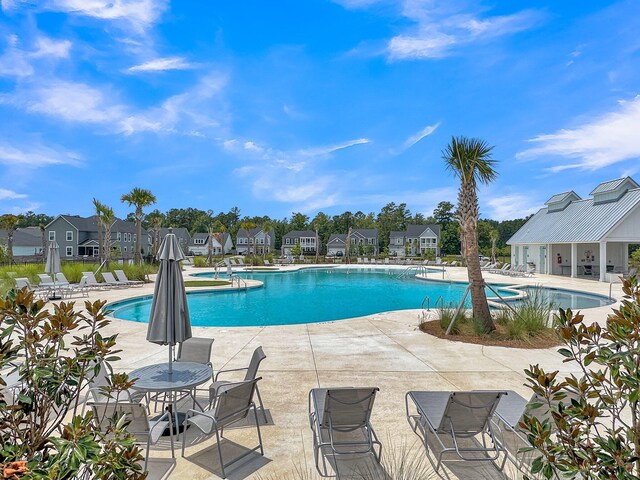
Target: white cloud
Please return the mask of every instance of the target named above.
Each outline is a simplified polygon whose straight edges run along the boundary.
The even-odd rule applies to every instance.
[[[91,17],[103,20],[120,21],[128,23],[136,30],[143,31],[147,29],[156,22],[167,7],[167,0],[50,0],[44,4],[46,9],[65,12],[71,14]]]
[[[131,67],[126,71],[131,72],[151,72],[173,70],[182,70],[191,69],[196,66],[188,62],[182,57],[166,57],[164,58],[159,58],[145,62],[145,63]]]
[[[541,15],[539,11],[527,10],[508,15],[496,16],[487,15],[483,12],[471,13],[460,12],[462,7],[453,2],[445,4],[431,0],[404,0],[401,4],[402,16],[415,23],[410,29],[400,33],[389,40],[386,50],[389,60],[422,59],[442,58],[454,53],[454,47],[467,45],[482,41],[490,40],[529,29],[539,22]]]
[[[574,128],[560,130],[554,133],[537,136],[530,140],[536,146],[518,153],[516,158],[523,159],[538,158],[544,156],[563,157],[570,160],[566,163],[562,163],[549,168],[550,172],[555,172],[570,169],[597,170],[627,160],[640,158],[640,136],[638,128],[640,124],[640,95],[629,101],[620,101],[617,109],[602,115]]]
[[[51,57],[62,58],[68,58],[72,43],[68,40],[56,40],[41,36],[36,39],[36,49],[29,55],[33,58]]]
[[[65,165],[80,166],[80,156],[73,152],[66,151],[60,148],[46,147],[30,141],[28,146],[17,147],[5,142],[0,142],[0,163],[11,167],[30,168],[38,168],[53,165]]]
[[[402,150],[405,150],[410,148],[424,138],[430,135],[435,132],[438,127],[440,126],[440,122],[435,123],[437,124],[432,125],[428,125],[414,135],[410,137],[404,142]]]
[[[494,197],[485,200],[481,203],[488,205],[490,212],[482,217],[488,217],[494,220],[500,221],[518,218],[523,218],[540,210],[540,205],[535,205],[530,195],[514,194],[507,194]]]
[[[0,200],[11,200],[16,199],[27,198],[27,195],[14,192],[14,191],[2,188],[0,188]]]
[[[25,77],[32,75],[35,71],[34,64],[37,60],[52,58],[67,58],[72,45],[70,41],[66,40],[59,41],[42,36],[36,38],[34,48],[30,50],[19,49],[20,39],[17,35],[8,35],[7,40],[8,47],[0,56],[0,76]]]
[[[301,155],[308,156],[316,156],[329,154],[339,150],[349,148],[354,146],[366,144],[370,143],[370,140],[366,138],[357,138],[359,139],[350,140],[340,143],[331,145],[299,150],[297,153]]]

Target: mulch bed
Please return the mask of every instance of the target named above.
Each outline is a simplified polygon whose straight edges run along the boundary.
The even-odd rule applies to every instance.
[[[561,343],[555,332],[551,329],[527,340],[517,340],[509,339],[506,335],[505,328],[501,325],[496,325],[497,329],[492,333],[481,336],[476,335],[470,326],[463,325],[459,334],[453,335],[446,335],[442,329],[438,320],[433,320],[421,324],[419,328],[424,332],[439,338],[466,343],[476,344],[488,346],[498,346],[514,348],[531,349],[544,349],[560,345]]]

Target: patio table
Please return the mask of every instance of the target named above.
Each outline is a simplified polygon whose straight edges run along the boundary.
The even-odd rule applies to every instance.
[[[172,373],[169,373],[169,362],[165,363],[155,364],[133,370],[128,376],[132,379],[138,378],[132,388],[146,392],[165,392],[169,394],[170,400],[168,409],[174,413],[175,423],[178,429],[182,426],[179,421],[179,414],[176,404],[176,392],[181,391],[189,391],[211,379],[212,375],[212,370],[209,365],[193,362],[172,362]]]

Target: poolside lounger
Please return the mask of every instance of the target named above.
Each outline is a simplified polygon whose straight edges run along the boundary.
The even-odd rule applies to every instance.
[[[45,299],[48,297],[51,291],[51,287],[47,285],[43,286],[35,286],[31,284],[28,278],[24,277],[19,277],[14,279],[16,284],[16,288],[21,289],[25,287],[32,292],[38,297]]]
[[[313,435],[314,457],[317,470],[322,477],[335,476],[328,473],[325,457],[325,450],[331,455],[337,470],[337,459],[339,455],[371,454],[378,463],[380,462],[382,446],[371,425],[370,418],[376,394],[380,389],[376,387],[356,388],[314,388],[309,393],[309,420]],[[322,455],[322,470],[319,460]],[[340,476],[336,470],[336,477]]]
[[[111,285],[108,284],[103,282],[98,282],[94,272],[82,272],[82,275],[86,277],[87,279],[87,286],[90,288],[100,289],[105,288],[109,289]]]
[[[260,455],[264,455],[259,423],[253,398],[259,378],[249,381],[228,384],[220,389],[214,403],[213,408],[204,411],[188,410],[184,424],[186,426],[193,426],[205,435],[216,435],[216,442],[223,478],[227,478],[225,468],[246,456],[259,450]],[[252,409],[258,440],[258,446],[250,449],[243,447],[244,453],[225,463],[223,457],[221,442],[225,427],[247,418]],[[182,455],[184,458],[186,435],[182,447]],[[190,428],[189,432],[195,430]]]
[[[45,286],[49,287],[54,285],[54,282],[52,278],[49,274],[43,273],[41,274],[37,274],[37,275],[39,279],[39,285],[44,287]]]
[[[496,461],[505,449],[496,438],[490,421],[505,391],[475,391],[459,392],[425,391],[409,391],[405,397],[405,406],[407,419],[412,429],[421,439],[427,451],[427,456],[437,473],[441,465],[444,453],[454,453],[461,459],[467,461],[491,461],[502,472],[508,456],[499,465]],[[430,439],[437,441],[437,460],[435,464],[428,454]],[[473,445],[465,446],[460,443],[467,438]],[[447,446],[443,440],[446,440],[454,446]],[[474,437],[481,437],[481,443]]]
[[[56,280],[56,284],[59,285],[69,285],[71,284],[66,277],[63,272],[59,272],[55,274]]]
[[[111,272],[102,272],[102,276],[105,282],[105,283],[118,288],[124,288],[129,286],[128,284],[124,283],[118,281]]]
[[[117,279],[119,282],[127,284],[131,286],[142,286],[144,283],[144,281],[138,280],[129,280],[124,271],[122,270],[114,270],[115,275]]]
[[[524,398],[514,391],[509,390],[501,398],[496,409],[492,422],[499,432],[498,439],[504,445],[506,455],[520,471],[526,474],[530,474],[531,462],[540,455],[537,451],[521,451],[532,446],[527,439],[527,434],[518,424],[527,416],[537,418],[541,423],[551,420],[551,429],[553,433],[555,428],[548,405],[539,397],[535,394],[528,400]],[[563,399],[551,402],[557,404],[561,403],[570,404],[572,399],[577,397],[569,393]]]
[[[496,268],[498,264],[496,263],[489,263],[485,266],[480,268],[482,269],[480,270],[486,271],[490,271]]]
[[[88,284],[87,277],[83,275],[79,283],[77,284],[61,284],[61,290],[62,294],[68,297],[72,297],[71,296],[76,293],[80,293],[84,297],[89,297],[89,288]]]

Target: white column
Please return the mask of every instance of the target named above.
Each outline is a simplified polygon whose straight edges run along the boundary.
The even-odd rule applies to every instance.
[[[577,275],[578,253],[577,247],[577,243],[572,243],[571,246],[571,277],[576,279]]]
[[[599,280],[603,283],[606,279],[607,254],[607,243],[603,240],[599,245],[599,265],[600,269]]]
[[[622,262],[622,268],[624,272],[627,272],[629,268],[629,244],[627,243],[623,243],[622,246],[622,253],[623,257]]]

